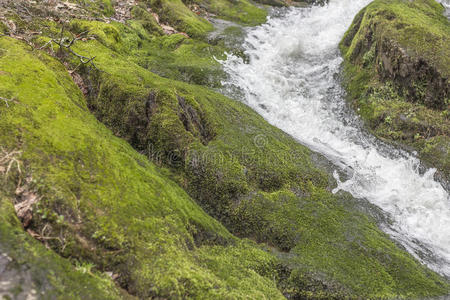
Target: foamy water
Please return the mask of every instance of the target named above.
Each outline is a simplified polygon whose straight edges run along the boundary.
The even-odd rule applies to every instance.
[[[450,0],[438,0],[436,1],[440,3],[444,6],[445,10],[445,15],[448,17],[446,18],[450,18]]]
[[[370,2],[369,0],[331,0],[329,5],[323,7],[293,8],[283,11],[276,17],[269,18],[268,23],[250,30],[244,46],[250,60],[245,64],[241,58],[230,55],[223,65],[230,77],[224,85],[238,87],[243,93],[245,102],[273,124],[316,151],[322,153],[348,174],[348,180],[344,181],[335,173],[338,186],[333,192],[344,190],[359,198],[363,198],[378,206],[392,218],[393,225],[385,230],[404,245],[414,255],[442,274],[450,276],[450,195],[433,177],[435,170],[419,171],[420,161],[412,155],[382,144],[360,128],[358,118],[346,110],[343,90],[338,79],[339,70],[342,60],[338,48],[338,44],[357,12]]]

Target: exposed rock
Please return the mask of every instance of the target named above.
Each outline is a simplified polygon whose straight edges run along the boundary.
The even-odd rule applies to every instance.
[[[379,73],[382,80],[392,80],[396,85],[401,95],[403,95],[407,101],[418,102],[422,103],[431,108],[438,109],[446,109],[449,105],[445,100],[450,98],[450,82],[434,65],[424,58],[419,56],[412,56],[408,55],[406,50],[400,46],[397,42],[389,39],[384,39],[378,42],[377,54],[380,64],[377,64]]]
[[[186,130],[190,132],[194,135],[200,134],[201,142],[206,145],[214,136],[211,131],[205,123],[200,114],[188,103],[184,97],[177,96],[178,102],[182,110],[179,115],[179,116]]]
[[[43,295],[39,295],[33,282],[31,273],[29,269],[26,265],[20,265],[13,261],[13,259],[6,254],[0,252],[0,298],[3,299],[32,300],[38,300]]]

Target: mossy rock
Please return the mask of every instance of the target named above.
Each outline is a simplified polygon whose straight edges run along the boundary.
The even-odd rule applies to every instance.
[[[235,0],[237,1],[223,0],[208,1],[202,0],[194,0],[192,1],[185,1],[191,4],[195,4],[209,12],[223,19],[236,22],[242,25],[249,26],[254,26],[259,25],[265,22],[267,15],[267,11],[261,8],[254,5],[251,1],[245,0]],[[270,3],[264,3],[266,4],[276,6],[286,6],[286,4],[281,3],[274,1]]]
[[[145,8],[145,5],[144,7],[138,6],[134,6],[131,12],[131,13],[134,20],[138,20],[143,28],[149,33],[152,34],[159,35],[163,35],[164,33],[163,29],[162,28],[158,23],[154,16],[149,13]]]
[[[34,205],[33,217],[27,229],[55,239],[44,239],[46,245],[64,257],[93,264],[98,272],[112,272],[118,275],[116,282],[130,293],[140,297],[222,297],[231,293],[235,298],[254,297],[282,298],[272,279],[272,270],[277,263],[275,257],[249,242],[239,241],[194,203],[185,192],[167,177],[167,172],[157,167],[121,140],[115,137],[90,114],[82,95],[62,65],[42,52],[30,52],[23,43],[4,37],[0,41],[0,48],[7,50],[0,59],[3,80],[0,85],[1,94],[16,99],[8,106],[0,106],[1,146],[6,150],[20,149],[21,172],[11,172],[2,190],[9,198],[2,198],[2,204],[9,208],[5,217],[13,220],[12,201],[20,201],[15,191],[18,184],[39,195],[40,201]],[[112,298],[115,291],[102,288],[113,283],[105,279],[101,281],[78,274],[67,260],[56,258],[63,266],[59,280],[61,292],[84,283],[86,288],[66,294],[67,298]],[[21,249],[26,252],[36,249],[50,257],[57,257],[23,232],[16,218],[14,227],[2,225],[2,244],[21,246],[17,250],[11,249],[12,256]],[[233,251],[239,251],[243,260],[253,256],[253,263],[232,259]],[[210,269],[210,265],[225,265],[231,262],[228,273],[222,273],[218,268]],[[14,232],[18,233],[32,245],[16,243]],[[218,256],[211,254],[208,249],[214,249]],[[66,280],[63,271],[69,273]],[[79,275],[70,275],[71,270]]]
[[[151,0],[149,1],[145,1],[149,7],[155,11],[160,18],[160,21],[164,23],[172,26],[176,29],[181,32],[187,33],[190,37],[201,38],[205,37],[207,33],[213,30],[213,26],[205,19],[199,16],[192,11],[180,0]]]
[[[224,52],[227,48],[223,46],[209,44],[205,42],[188,38],[184,35],[180,34],[165,35],[161,36],[159,32],[149,32],[140,21],[133,20],[129,22],[129,26],[125,26],[121,23],[113,22],[107,24],[103,22],[73,19],[70,24],[70,29],[73,33],[78,34],[88,31],[90,36],[94,36],[96,40],[111,49],[128,56],[133,62],[159,75],[167,78],[185,81],[190,83],[216,87],[221,85],[220,81],[224,78],[225,74],[217,60],[221,58],[225,58]]]
[[[212,31],[213,27],[207,18],[211,16],[233,21],[243,25],[250,26],[259,25],[265,22],[267,15],[267,11],[254,5],[254,4],[246,0],[239,0],[235,1],[225,0],[206,1],[200,0],[189,1],[173,0],[147,0],[142,2],[144,3],[155,12],[158,14],[161,22],[171,25],[179,31],[187,33],[190,36],[196,38],[206,38],[208,32]]]
[[[114,0],[79,0],[73,1],[74,0],[68,2],[75,2],[84,8],[95,16],[100,17],[110,17],[114,15],[115,11],[114,5],[118,1]]]
[[[4,193],[4,187],[2,183],[2,192],[0,192],[0,293],[4,299],[18,299],[30,297],[38,298],[71,299],[122,299],[125,295],[120,292],[108,275],[96,272],[87,273],[80,269],[76,269],[69,261],[46,249],[44,245],[34,239],[22,229],[22,225],[17,218],[13,205],[14,200]]]
[[[378,0],[371,3],[358,14],[341,42],[341,50],[344,56],[344,80],[348,93],[349,101],[362,117],[375,135],[389,142],[393,142],[405,147],[409,150],[416,150],[422,160],[430,166],[436,167],[444,178],[449,178],[450,158],[448,139],[450,134],[450,121],[448,117],[450,93],[450,47],[450,22],[443,14],[443,7],[433,0],[397,1],[388,1]]]

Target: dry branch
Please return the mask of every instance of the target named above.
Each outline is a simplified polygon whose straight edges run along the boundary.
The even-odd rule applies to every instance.
[[[64,26],[61,30],[59,38],[52,39],[37,50],[42,50],[50,45],[52,47],[52,51],[54,52],[52,44],[55,44],[59,46],[59,51],[62,51],[62,49],[66,49],[70,53],[75,56],[80,60],[80,64],[74,69],[76,70],[80,65],[85,64],[85,65],[90,64],[96,69],[98,70],[93,60],[96,58],[95,56],[89,57],[81,55],[77,53],[71,48],[75,43],[77,41],[82,39],[86,37],[86,34],[90,31],[86,31],[79,34],[75,35],[71,33],[72,37],[71,39],[64,36]]]
[[[2,148],[0,148],[0,172],[4,174],[5,178],[7,176],[15,162],[18,172],[21,174],[20,162],[17,157],[21,155],[22,152],[20,151],[15,150],[11,152],[9,152]]]

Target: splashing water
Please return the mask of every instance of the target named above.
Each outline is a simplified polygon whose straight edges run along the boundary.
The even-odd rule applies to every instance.
[[[357,12],[370,2],[369,0],[332,0],[324,7],[292,8],[278,11],[278,16],[269,18],[267,23],[250,30],[244,44],[245,52],[250,62],[244,62],[241,58],[231,55],[222,63],[230,78],[224,83],[230,90],[237,87],[243,94],[246,103],[273,124],[314,150],[323,154],[349,175],[349,179],[342,182],[335,171],[338,186],[333,192],[343,190],[351,193],[354,197],[366,199],[381,208],[394,221],[391,226],[384,229],[407,248],[413,255],[441,274],[450,276],[450,197],[441,184],[433,179],[435,169],[420,173],[420,161],[412,155],[383,144],[363,130],[358,119],[346,108],[343,91],[337,76],[342,60],[338,48],[338,44]]]

